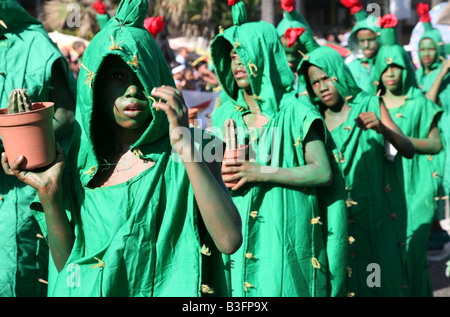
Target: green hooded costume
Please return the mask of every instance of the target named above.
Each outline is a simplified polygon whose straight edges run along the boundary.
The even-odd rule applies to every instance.
[[[447,74],[443,80],[439,90],[438,95],[443,112],[439,127],[442,139],[443,139],[445,150],[433,158],[437,168],[442,171],[442,174],[438,174],[439,178],[437,179],[443,184],[444,188],[439,187],[439,196],[450,195],[450,157],[448,148],[448,144],[450,144],[450,126],[442,123],[450,121],[450,74]],[[445,48],[443,44],[442,36],[438,30],[432,27],[430,22],[423,22],[425,31],[420,40],[419,43],[424,39],[431,39],[434,43],[437,49],[437,53],[436,61],[431,65],[430,72],[426,74],[423,65],[415,71],[416,79],[420,89],[424,94],[431,88],[442,68],[442,62],[441,58],[446,58]],[[443,204],[440,204],[437,215],[437,219],[441,220],[445,218]],[[448,168],[444,169],[446,165]],[[445,188],[445,193],[443,192]]]
[[[293,1],[291,7],[287,6],[282,2],[282,7],[285,8],[284,12],[284,16],[277,26],[276,30],[279,38],[283,37],[288,29],[293,28],[305,28],[306,32],[313,36],[313,32],[309,24],[303,16],[298,11],[295,6],[295,1]],[[305,89],[305,84],[297,79],[297,81],[295,84],[297,93],[302,93]]]
[[[341,164],[345,180],[345,189],[347,193],[349,243],[348,262],[348,296],[366,297],[383,296],[395,297],[400,296],[405,274],[404,269],[405,249],[402,245],[406,239],[406,207],[402,187],[401,162],[392,163],[385,158],[384,136],[371,129],[364,131],[357,126],[355,120],[362,112],[373,111],[380,119],[380,102],[378,98],[363,91],[358,87],[349,69],[340,55],[333,49],[325,46],[319,47],[307,34],[303,34],[300,39],[307,48],[307,56],[303,58],[298,70],[299,76],[302,76],[307,84],[307,94],[313,104],[323,111],[322,107],[311,86],[308,74],[309,65],[314,65],[324,71],[333,82],[339,94],[351,109],[345,122],[333,129],[330,133],[338,153],[336,158]],[[396,167],[400,172],[396,173]]]
[[[217,258],[223,266],[222,256],[212,243],[203,241],[197,218],[198,210],[188,176],[179,156],[171,153],[168,121],[164,111],[157,111],[150,105],[152,120],[140,139],[129,149],[141,158],[153,160],[155,165],[125,182],[112,186],[91,188],[89,184],[98,170],[104,168],[96,154],[92,131],[95,120],[95,109],[96,79],[100,68],[106,57],[112,55],[120,57],[135,72],[143,87],[146,96],[150,96],[152,89],[163,85],[175,87],[171,72],[151,34],[142,26],[148,10],[148,1],[122,0],[115,15],[94,38],[86,50],[78,84],[76,122],[72,147],[66,161],[66,168],[63,176],[66,211],[74,229],[75,241],[65,267],[58,274],[52,261],[49,273],[49,296],[185,296],[194,297],[202,295],[202,290],[223,296],[228,295],[222,267],[222,277],[209,275],[211,266],[205,268],[206,262]],[[45,234],[46,230],[45,218],[40,204],[36,203],[31,206]],[[215,281],[205,282],[209,277]],[[201,252],[203,242],[205,252]]]
[[[395,160],[402,160],[404,181],[404,188],[407,206],[407,236],[406,245],[408,281],[403,291],[405,296],[432,296],[432,290],[429,273],[425,246],[430,234],[430,229],[435,216],[436,208],[435,196],[436,198],[439,179],[442,175],[442,167],[438,171],[433,158],[427,154],[416,153],[413,159],[407,159],[396,156]],[[397,42],[395,28],[383,28],[381,37],[382,45],[377,56],[374,76],[375,80],[373,86],[376,91],[383,88],[381,77],[384,71],[392,64],[398,65],[403,69],[402,76],[402,86],[405,103],[399,107],[388,109],[392,118],[406,136],[421,139],[427,138],[433,121],[438,120],[442,112],[437,105],[425,97],[418,87],[415,78],[414,69],[407,53]]]
[[[232,297],[270,296],[345,296],[345,251],[347,246],[346,215],[344,200],[337,199],[338,193],[328,196],[330,206],[334,204],[336,213],[328,213],[320,208],[315,188],[303,188],[267,183],[253,183],[235,191],[230,191],[241,216],[244,240],[240,249],[231,256]],[[237,123],[239,144],[248,144],[250,153],[255,153],[258,163],[268,168],[291,168],[305,165],[303,141],[312,125],[324,129],[323,121],[315,108],[309,103],[302,104],[297,99],[293,85],[293,78],[282,46],[274,27],[262,21],[246,23],[245,5],[238,1],[232,8],[234,25],[217,35],[211,45],[211,53],[214,66],[224,92],[228,97],[224,103],[213,112],[212,119],[214,130],[222,131],[224,122],[231,118]],[[269,120],[263,127],[249,131],[242,117],[250,112],[242,93],[237,86],[231,70],[230,52],[234,46],[249,75],[253,94],[262,112]]]
[[[348,47],[356,58],[356,59],[347,64],[357,84],[362,90],[370,93],[372,88],[371,89],[373,74],[373,69],[376,58],[376,56],[372,58],[368,58],[364,56],[359,46],[357,35],[358,31],[366,29],[372,31],[376,36],[378,42],[380,29],[376,24],[376,17],[373,15],[369,15],[361,6],[361,10],[351,14],[353,14],[356,20],[356,22],[350,34],[348,41]]]
[[[0,296],[45,296],[47,288],[48,247],[42,237],[39,227],[33,217],[29,205],[36,194],[33,188],[22,183],[13,176],[7,176],[1,169],[0,177]],[[46,33],[41,23],[29,15],[16,0],[0,0],[0,66],[0,102],[3,107],[7,107],[9,95],[14,88],[26,88],[32,102],[50,101],[52,69],[56,63],[60,63],[71,94],[75,96],[76,84],[65,59]],[[70,137],[60,144],[67,150]]]

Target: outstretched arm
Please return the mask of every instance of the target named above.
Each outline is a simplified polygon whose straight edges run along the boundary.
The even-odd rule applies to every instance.
[[[223,163],[226,167],[221,171],[225,174],[229,174],[233,173],[235,174],[223,180],[227,182],[235,180],[240,180],[231,190],[237,190],[247,183],[258,182],[264,182],[290,186],[303,187],[307,187],[328,186],[332,181],[332,174],[330,164],[324,143],[320,137],[316,127],[312,125],[304,141],[305,154],[304,154],[306,164],[302,166],[289,168],[275,168],[263,166],[256,162],[245,162]]]
[[[55,162],[43,171],[39,172],[24,171],[20,169],[20,165],[24,159],[22,155],[10,165],[7,160],[6,154],[2,152],[1,163],[6,175],[14,175],[21,181],[37,190],[42,205],[44,210],[47,226],[49,248],[58,273],[64,267],[71,252],[74,241],[74,234],[64,209],[61,181],[62,172],[64,164],[64,153],[62,149],[57,146],[57,158]]]
[[[209,166],[201,159],[201,155],[197,150],[195,146],[188,127],[188,111],[184,103],[181,93],[174,88],[169,86],[164,86],[153,89],[152,95],[163,99],[168,103],[159,102],[152,104],[154,108],[164,110],[169,120],[171,143],[174,149],[180,156],[184,165],[191,183],[199,210],[206,227],[220,252],[227,254],[232,254],[239,248],[242,242],[241,223],[241,219],[228,191],[224,185],[220,173],[220,165],[216,162],[210,163]]]

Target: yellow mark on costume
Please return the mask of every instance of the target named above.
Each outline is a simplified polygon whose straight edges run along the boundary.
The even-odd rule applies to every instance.
[[[346,203],[347,207],[350,207],[354,205],[357,205],[357,202],[356,202],[350,198],[348,199],[346,199]]]
[[[207,245],[203,245],[201,249],[201,254],[208,256],[212,255],[211,254],[211,252],[209,248],[207,247],[205,246]]]
[[[244,289],[247,293],[248,289],[249,288],[253,288],[255,287],[251,284],[247,282],[244,282]]]
[[[300,136],[296,139],[296,143],[292,145],[295,147],[296,146],[300,146],[301,142],[301,136]]]
[[[397,113],[396,116],[398,118],[402,118],[404,115],[401,113]]]
[[[386,61],[386,62],[388,65],[392,64],[393,60],[393,58],[387,57],[385,57]]]
[[[312,264],[314,268],[319,269],[321,268],[319,261],[318,262],[317,258],[313,257],[311,260]]]
[[[319,217],[313,218],[311,220],[311,224],[318,224],[322,225],[323,224],[320,220],[320,215]]]
[[[236,38],[235,42],[233,42],[234,47],[237,48],[242,45],[241,44],[241,43],[238,42],[238,38]]]
[[[219,34],[223,34],[224,30],[222,25],[220,25],[219,28]]]
[[[258,70],[257,66],[249,61],[248,64],[247,63],[250,72],[253,77],[257,77],[257,74],[256,73]]]
[[[300,50],[298,50],[298,53],[302,55],[302,57],[304,60],[308,60],[309,58],[309,56],[305,54]]]
[[[342,128],[348,131],[350,131],[352,129],[350,125],[346,127],[344,127]]]
[[[97,268],[99,267],[104,268],[105,266],[104,262],[98,258],[96,257],[93,258],[98,261],[98,263],[94,265],[91,266],[91,268]]]
[[[118,43],[114,43],[114,40],[112,35],[110,36],[112,44],[110,47],[110,50],[123,50],[121,49],[123,48],[118,46],[124,42],[122,41]]]
[[[213,90],[214,92],[218,92],[222,90],[222,86],[220,86],[213,88]]]
[[[258,214],[258,211],[251,211],[249,215],[251,215],[249,216],[253,218],[253,219],[257,218]]]
[[[139,61],[137,55],[134,55],[131,62],[127,62],[127,64],[132,65],[136,67],[140,66],[139,65]]]
[[[85,83],[83,83],[89,86],[89,88],[92,88],[92,82],[94,75],[94,73],[89,70],[83,63],[79,64],[87,71]]]
[[[257,257],[251,253],[246,253],[245,256],[247,259],[254,259]]]
[[[0,20],[0,24],[3,28],[7,29],[7,26],[3,20]]]
[[[201,292],[205,294],[213,294],[214,292],[214,290],[209,286],[205,284],[202,284],[201,287]]]
[[[89,174],[87,175],[92,176],[94,173],[95,175],[96,169],[95,165],[94,167],[93,165],[88,171],[82,172],[85,174]]]
[[[138,157],[141,158],[144,156],[143,152],[141,151],[139,147],[135,147],[132,151],[133,154]]]
[[[235,112],[239,111],[242,112],[246,109],[238,105],[236,105],[235,108]]]
[[[351,236],[349,236],[348,239],[349,244],[353,244],[355,242],[355,238]]]

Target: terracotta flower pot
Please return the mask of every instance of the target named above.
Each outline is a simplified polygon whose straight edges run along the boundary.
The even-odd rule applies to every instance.
[[[22,169],[31,170],[51,164],[56,159],[55,142],[53,124],[54,104],[50,102],[37,102],[32,104],[35,110],[16,114],[8,114],[8,108],[0,109],[0,133],[9,163],[13,162],[22,154],[25,159],[21,166]]]
[[[246,160],[248,145],[242,146],[244,145],[239,145],[238,149],[232,150],[225,150],[224,155],[223,162],[243,162]],[[226,187],[230,188],[234,186],[238,183],[239,180],[233,180],[235,181],[225,182]],[[222,174],[222,178],[225,179],[235,174],[233,173],[229,174]],[[223,169],[223,164],[222,167]]]
[[[191,108],[188,110],[189,116],[189,121],[190,125],[195,126],[194,120],[197,119],[197,113],[199,109],[197,108]]]

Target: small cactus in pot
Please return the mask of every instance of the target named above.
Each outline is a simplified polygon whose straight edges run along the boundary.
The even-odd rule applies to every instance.
[[[31,100],[28,94],[25,89],[14,89],[11,93],[8,100],[8,113],[10,114],[21,113],[31,111],[35,110],[34,109]]]

